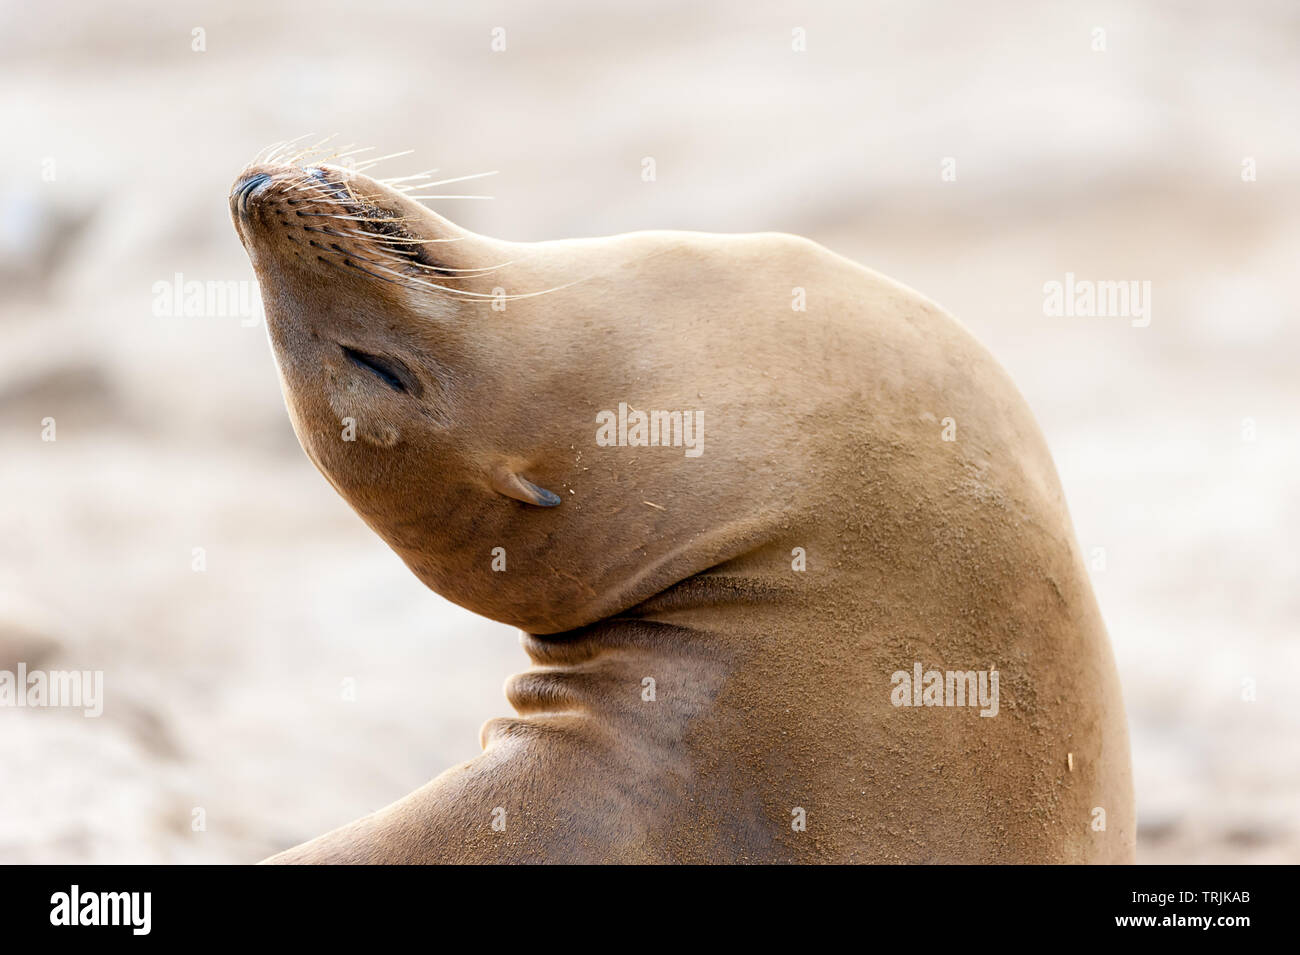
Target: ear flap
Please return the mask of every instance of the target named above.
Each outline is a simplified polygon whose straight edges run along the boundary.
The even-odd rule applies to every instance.
[[[542,507],[553,507],[559,505],[562,500],[558,495],[527,480],[505,465],[501,465],[493,470],[491,483],[494,490],[503,495],[526,504]]]

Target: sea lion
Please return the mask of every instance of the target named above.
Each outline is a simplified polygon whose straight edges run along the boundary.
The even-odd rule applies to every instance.
[[[287,408],[304,452],[359,515],[433,591],[482,615],[517,627],[534,666],[506,683],[516,716],[484,725],[481,754],[382,810],[272,858],[273,862],[1130,862],[1134,854],[1134,816],[1126,724],[1112,655],[1047,447],[1022,397],[995,361],[953,318],[915,292],[798,236],[655,232],[527,244],[494,240],[457,227],[395,186],[344,167],[276,157],[244,169],[229,196],[233,220],[258,277]],[[678,442],[676,412],[703,431]],[[660,441],[649,442],[646,423],[657,410]]]

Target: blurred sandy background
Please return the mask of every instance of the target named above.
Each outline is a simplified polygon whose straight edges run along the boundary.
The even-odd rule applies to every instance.
[[[338,498],[298,449],[283,409],[263,328],[231,318],[155,318],[152,285],[161,280],[251,280],[225,204],[234,175],[261,146],[312,131],[411,155],[380,167],[391,176],[439,166],[447,176],[501,169],[485,189],[495,201],[433,204],[467,228],[521,240],[655,228],[800,232],[919,289],[959,316],[1011,371],[1053,446],[1084,552],[1105,548],[1094,580],[1121,669],[1131,726],[1139,808],[1139,857],[1144,862],[1300,861],[1300,747],[1296,492],[1300,237],[1300,9],[1293,3],[700,3],[366,3],[6,2],[0,17],[0,667],[104,669],[107,701],[102,720],[58,710],[0,710],[0,862],[252,861],[392,801],[476,750],[479,724],[507,710],[501,682],[526,662],[511,630],[471,616],[428,592]],[[1043,285],[1066,274],[1153,283],[1153,321],[1043,317]],[[640,181],[643,156],[656,157],[658,181]],[[39,439],[45,416],[57,419],[57,442]],[[957,181],[940,181],[942,158],[956,159]],[[191,571],[192,548],[206,549],[207,572]],[[807,30],[807,52],[791,51],[793,28]],[[1254,157],[1259,181],[1241,181],[1244,158]],[[506,28],[506,52],[489,49],[496,26]],[[206,52],[191,51],[193,28],[205,30]],[[1244,679],[1257,681],[1257,701],[1242,701]],[[206,811],[206,832],[190,828],[195,807]]]

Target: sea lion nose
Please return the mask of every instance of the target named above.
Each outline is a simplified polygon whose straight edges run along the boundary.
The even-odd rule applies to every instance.
[[[237,184],[231,194],[231,201],[241,215],[247,214],[247,203],[250,197],[260,188],[270,182],[271,176],[267,173],[256,173],[247,177]]]

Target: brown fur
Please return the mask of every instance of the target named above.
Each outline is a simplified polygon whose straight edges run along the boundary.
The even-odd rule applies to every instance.
[[[523,245],[471,235],[372,179],[338,170],[272,165],[245,170],[270,176],[252,196],[232,196],[232,215],[258,274],[288,409],[304,449],[332,484],[431,589],[475,612],[518,627],[535,668],[511,679],[506,692],[518,715],[484,727],[483,753],[387,808],[275,857],[274,862],[770,862],[1131,862],[1134,828],[1127,735],[1116,671],[1051,460],[1027,407],[1000,367],[954,320],[916,293],[795,236],[773,234],[729,236],[663,232]],[[704,454],[688,459],[680,448],[597,447],[596,414],[623,401],[638,409],[704,409]],[[943,670],[999,670],[1000,714],[984,719],[971,707],[894,707],[890,675],[919,663]],[[305,230],[323,224],[338,231],[400,230],[407,238],[457,240],[421,245],[426,267],[392,265],[392,240]],[[344,357],[341,346],[402,361],[414,387],[400,394]],[[539,508],[503,487],[553,490],[563,503]],[[499,287],[514,297],[503,310],[428,284],[489,296]],[[355,417],[358,441],[341,441],[342,417]],[[430,269],[477,269],[512,262],[495,272],[438,274]],[[806,289],[807,312],[791,310],[793,288]],[[494,547],[506,548],[507,572],[492,571]],[[939,439],[945,417],[956,420],[957,441]],[[793,549],[806,550],[807,571],[792,570]],[[322,211],[398,223],[331,220]],[[656,700],[643,701],[643,678],[655,679]],[[806,810],[806,832],[791,827],[795,808]],[[1106,830],[1093,831],[1094,807],[1105,809]],[[505,809],[505,831],[492,828],[496,809]]]

